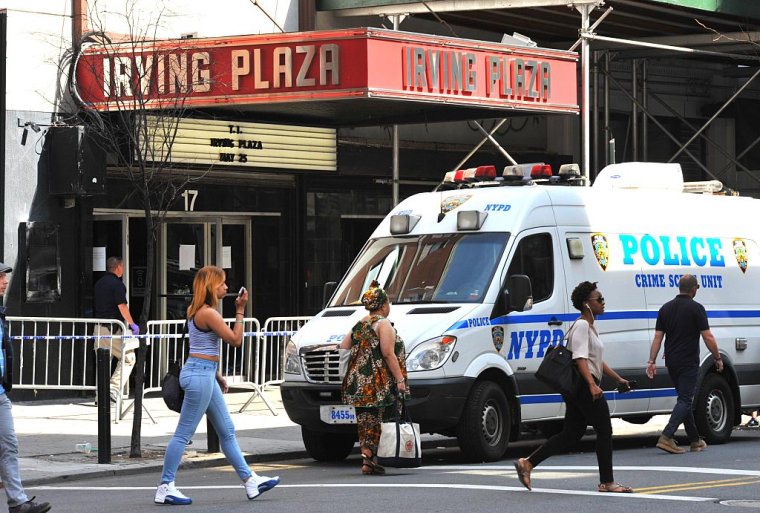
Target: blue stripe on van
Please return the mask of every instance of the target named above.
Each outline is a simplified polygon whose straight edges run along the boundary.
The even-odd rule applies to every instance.
[[[613,391],[604,393],[606,400],[626,400],[669,397],[676,397],[678,392],[673,388],[668,388],[664,389],[636,390],[623,394]],[[545,395],[519,396],[520,403],[523,405],[530,404],[538,404],[561,403],[563,402],[562,396],[558,394],[549,394]]]
[[[564,322],[571,322],[578,318],[578,313],[570,313],[568,314],[544,314],[501,316],[491,320],[490,325],[510,325],[548,322],[552,320],[558,320]],[[611,320],[656,319],[658,311],[637,310],[632,311],[612,311],[599,316],[597,320],[602,321]],[[760,310],[708,310],[708,318],[720,319],[731,318],[760,318]],[[453,324],[447,331],[466,328],[470,325],[467,319],[466,319]]]

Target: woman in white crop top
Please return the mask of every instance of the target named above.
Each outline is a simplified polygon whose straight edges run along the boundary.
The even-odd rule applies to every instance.
[[[227,392],[228,387],[218,368],[219,357],[215,347],[219,338],[234,347],[240,347],[243,339],[243,317],[248,295],[245,288],[235,301],[236,311],[234,327],[230,328],[217,309],[218,303],[227,294],[226,275],[222,269],[215,266],[205,266],[198,271],[193,282],[193,300],[187,311],[187,321],[195,328],[190,331],[190,352],[180,374],[180,385],[185,393],[177,428],[167,447],[161,480],[155,495],[154,502],[160,504],[188,505],[192,503],[191,499],[180,492],[175,485],[175,475],[186,446],[204,415],[209,419],[218,435],[222,450],[243,483],[247,498],[251,500],[280,483],[280,477],[272,478],[258,475],[250,469],[243,456],[235,436],[234,425],[222,394]]]
[[[579,378],[573,393],[563,397],[566,403],[566,412],[562,431],[552,437],[527,458],[521,458],[514,463],[519,480],[526,488],[531,489],[530,474],[533,468],[552,455],[568,450],[583,437],[588,425],[592,425],[596,433],[596,450],[600,477],[599,492],[632,493],[632,488],[615,483],[613,476],[612,453],[612,430],[608,404],[600,387],[602,375],[606,374],[625,388],[629,388],[629,383],[603,362],[603,345],[594,324],[596,317],[604,313],[605,305],[603,296],[595,283],[586,281],[579,284],[574,290],[571,296],[573,306],[582,313],[569,330],[567,346],[571,352],[579,373]]]

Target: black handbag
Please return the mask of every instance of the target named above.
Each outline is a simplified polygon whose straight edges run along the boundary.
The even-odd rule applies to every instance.
[[[535,374],[536,378],[550,387],[554,391],[563,395],[572,395],[579,378],[579,374],[576,366],[573,361],[573,355],[571,351],[560,343],[555,346],[548,348],[544,357]],[[568,333],[572,330],[572,325]]]
[[[168,370],[162,381],[161,390],[163,399],[167,407],[171,410],[180,413],[184,398],[184,391],[180,385],[179,378],[181,367],[177,360],[170,360],[168,366]],[[184,341],[187,331],[187,320],[183,328],[182,337],[178,340]]]
[[[167,407],[171,410],[180,413],[184,397],[184,391],[181,387],[179,382],[180,364],[173,360],[169,362],[167,374],[163,377],[162,388],[162,397]]]

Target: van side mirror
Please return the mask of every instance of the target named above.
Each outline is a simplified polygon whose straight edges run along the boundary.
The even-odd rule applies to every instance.
[[[322,309],[326,308],[329,301],[335,291],[337,287],[337,282],[333,281],[329,281],[324,284],[323,289],[323,304]]]
[[[533,304],[532,289],[530,279],[527,275],[516,274],[509,277],[508,282],[508,306],[509,311],[517,311],[519,312],[531,310]]]

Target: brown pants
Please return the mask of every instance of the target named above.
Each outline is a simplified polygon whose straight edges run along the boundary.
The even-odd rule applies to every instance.
[[[361,449],[366,448],[371,450],[373,454],[377,452],[381,431],[381,424],[386,407],[372,408],[356,408],[357,416],[358,436]]]

